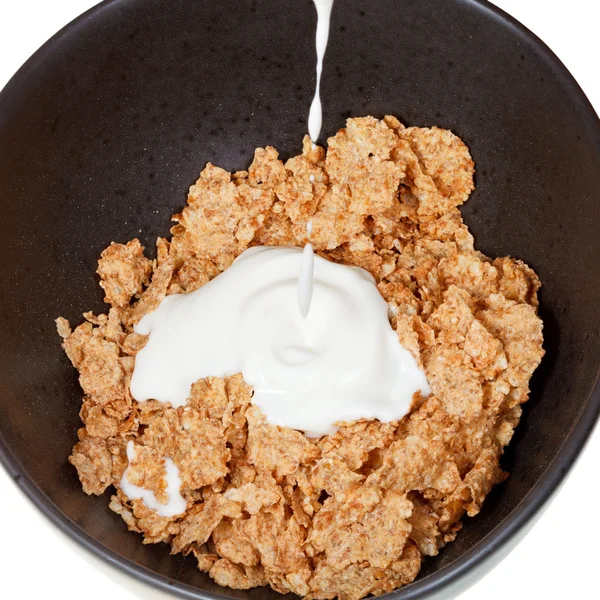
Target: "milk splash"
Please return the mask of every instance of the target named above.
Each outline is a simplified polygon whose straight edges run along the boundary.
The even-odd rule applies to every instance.
[[[120,484],[120,488],[130,500],[141,499],[147,508],[155,511],[160,515],[166,517],[172,517],[184,513],[187,506],[185,499],[180,495],[181,483],[179,475],[179,469],[170,458],[165,458],[166,478],[167,487],[166,492],[168,499],[166,504],[159,502],[153,492],[133,484],[128,479],[128,467],[124,472]],[[135,458],[135,450],[133,441],[129,441],[126,449],[129,465]]]
[[[398,420],[409,411],[414,392],[430,394],[425,375],[409,351],[402,347],[388,319],[388,307],[378,290],[372,276],[363,269],[331,262],[317,255],[312,256],[315,264],[302,267],[303,255],[312,251],[286,247],[253,247],[245,252],[225,271],[194,292],[166,296],[156,310],[146,315],[133,329],[150,338],[137,355],[130,386],[133,397],[140,402],[151,399],[171,403],[172,407],[185,406],[193,383],[204,376],[225,377],[239,372],[254,389],[252,402],[260,408],[270,423],[300,430],[310,435],[325,435],[335,431],[335,422],[361,419]],[[313,289],[306,315],[300,313],[298,301],[298,274],[304,271],[311,276]]]

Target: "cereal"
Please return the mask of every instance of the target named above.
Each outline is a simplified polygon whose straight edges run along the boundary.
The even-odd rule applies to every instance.
[[[356,488],[341,499],[329,498],[314,518],[309,541],[314,549],[325,554],[328,562],[339,571],[352,564],[367,562],[374,567],[385,569],[400,556],[412,527],[406,522],[412,512],[412,503],[407,499],[405,494],[389,489],[382,493],[378,487],[365,485]]]
[[[447,413],[451,415],[463,416],[470,412],[479,412],[483,401],[483,390],[469,356],[457,345],[437,345],[427,352],[424,359],[424,365],[433,394],[441,400]]]
[[[183,488],[197,489],[214,483],[228,472],[227,463],[230,457],[230,451],[226,446],[223,425],[220,420],[203,417],[201,412],[189,407],[179,409],[167,409],[146,428],[140,439],[144,444],[153,448],[161,455],[171,457],[179,468]]]
[[[198,503],[193,506],[179,523],[179,532],[171,541],[172,553],[178,553],[185,549],[191,544],[204,544],[209,538],[216,527],[224,517],[235,518],[241,517],[241,510],[238,504],[225,498],[217,493],[204,502]]]
[[[124,307],[128,305],[133,296],[139,294],[148,282],[152,269],[151,261],[144,257],[143,248],[137,238],[124,245],[113,243],[103,252],[99,261],[97,273],[100,277],[100,286],[105,290],[105,301],[112,306]]]
[[[108,486],[114,483],[112,475],[112,457],[104,439],[92,437],[86,437],[74,446],[72,454],[68,461],[76,468],[84,490],[88,494],[101,494],[106,490]]]
[[[283,495],[279,487],[271,476],[266,475],[261,477],[257,483],[249,482],[244,484],[239,487],[230,487],[223,495],[224,497],[239,503],[245,511],[252,515],[259,513],[262,508],[272,506],[283,499]]]
[[[357,472],[353,471],[337,456],[333,452],[331,455],[325,456],[317,461],[311,472],[311,485],[317,490],[322,490],[337,499],[339,498],[342,502],[347,498],[348,492],[354,489],[364,481],[365,477]]]
[[[302,462],[309,462],[318,455],[318,449],[308,441],[302,433],[288,428],[270,425],[256,406],[252,406],[247,410],[246,415],[248,426],[248,438],[246,449],[250,461],[257,469],[272,473],[278,476],[286,475],[294,472]]]
[[[229,587],[235,589],[248,589],[259,586],[263,586],[268,584],[268,580],[265,576],[264,571],[262,567],[240,566],[224,558],[216,561],[209,570],[209,574],[219,585]]]
[[[464,203],[474,189],[473,178],[474,165],[466,145],[450,131],[434,127],[430,129],[411,127],[396,132],[401,139],[408,143],[409,151],[404,145],[400,145],[403,155],[408,156],[407,169],[409,184],[412,192],[419,201],[418,213],[422,215],[443,214]]]
[[[144,316],[157,308],[165,296],[174,271],[174,265],[172,260],[168,259],[155,267],[151,281],[149,285],[141,295],[139,300],[132,309],[127,322],[128,325],[132,325],[140,321]]]
[[[479,252],[458,208],[473,190],[474,165],[466,145],[451,132],[436,128],[407,128],[390,115],[381,120],[370,117],[351,119],[328,143],[327,152],[305,137],[301,154],[283,163],[274,148],[257,149],[249,169],[232,174],[209,163],[190,190],[186,207],[175,217],[171,240],[158,238],[156,261],[145,258],[139,240],[109,246],[99,258],[98,273],[110,309],[107,315],[84,314],[86,321],[73,330],[65,319],[56,319],[65,352],[79,373],[84,398],[80,414],[84,425],[70,459],[87,494],[102,494],[111,486],[117,489],[108,504],[145,543],[168,543],[173,553],[191,554],[217,584],[241,590],[269,584],[276,591],[317,599],[355,600],[392,591],[415,580],[424,557],[434,556],[460,532],[462,515],[475,516],[492,487],[506,478],[498,462],[517,425],[529,393],[529,379],[542,358],[542,323],[537,315],[539,279],[526,264],[510,257],[490,260]],[[399,422],[360,421],[341,423],[334,434],[311,440],[298,431],[269,424],[252,400],[252,390],[239,374],[224,378],[208,377],[193,384],[186,406],[177,409],[154,400],[138,403],[128,391],[135,358],[148,339],[133,332],[133,326],[168,294],[191,293],[225,270],[240,253],[254,245],[298,246],[307,243],[307,222],[311,221],[314,250],[329,260],[363,267],[373,275],[388,306],[390,321],[400,340],[424,369],[433,393],[425,399],[416,393],[409,413]],[[125,468],[130,482],[153,492],[160,502],[167,501],[165,457],[177,466],[187,510],[174,517],[160,516],[138,499],[129,500],[119,487]],[[135,458],[128,464],[126,445],[135,443]]]
[[[260,512],[240,522],[240,527],[246,538],[252,541],[260,556],[261,564],[270,572],[283,575],[292,574],[297,574],[303,581],[307,581],[311,573],[309,561],[303,547],[306,536],[306,531],[298,522],[294,516],[288,517],[283,503],[279,503],[270,507],[263,508]]]
[[[91,335],[82,348],[81,361],[79,365],[80,384],[84,392],[90,396],[94,401],[103,404],[125,397],[124,374],[119,355],[119,349],[117,345],[97,335]]]

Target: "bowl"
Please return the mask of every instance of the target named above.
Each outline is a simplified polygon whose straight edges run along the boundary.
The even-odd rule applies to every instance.
[[[75,471],[67,462],[79,425],[80,392],[76,374],[62,353],[52,320],[60,314],[78,323],[83,309],[104,310],[94,271],[100,251],[110,242],[138,238],[151,249],[157,236],[168,234],[169,216],[184,205],[187,189],[207,160],[232,171],[248,166],[255,146],[274,145],[284,158],[299,152],[314,88],[316,13],[311,0],[220,1],[109,0],[92,9],[59,32],[24,65],[0,95],[0,459],[18,484],[50,519],[90,551],[144,581],[187,598],[277,598],[275,592],[261,588],[250,593],[221,589],[196,569],[192,558],[170,557],[166,545],[144,546],[107,507],[107,498],[83,495]],[[351,116],[394,114],[409,125],[449,127],[468,143],[477,166],[476,190],[462,211],[480,250],[491,256],[509,255],[524,259],[538,272],[543,283],[540,312],[544,322],[546,355],[532,381],[531,399],[502,463],[512,476],[490,494],[477,518],[467,519],[457,541],[426,562],[417,581],[392,595],[398,600],[451,596],[492,564],[539,511],[568,471],[588,437],[600,410],[600,311],[596,310],[600,291],[600,213],[596,199],[600,185],[600,126],[597,116],[569,72],[539,39],[490,3],[475,0],[381,1],[335,0],[322,81],[323,143]]]

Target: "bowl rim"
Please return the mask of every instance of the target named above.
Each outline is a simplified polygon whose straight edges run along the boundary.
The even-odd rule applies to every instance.
[[[541,513],[544,506],[561,485],[587,443],[600,414],[600,373],[598,373],[590,394],[557,454],[538,481],[507,517],[464,554],[449,564],[421,579],[386,595],[399,600],[421,600],[463,580],[495,556],[530,525],[535,515]],[[0,462],[20,489],[48,520],[87,550],[113,567],[154,588],[190,600],[232,597],[224,594],[206,591],[161,575],[110,549],[95,539],[60,510],[52,501],[33,481],[10,450],[0,432]],[[581,115],[591,132],[591,136],[600,154],[600,120],[589,100],[571,73],[557,56],[539,37],[513,17],[487,0],[455,0],[512,30],[535,47],[539,54],[555,69],[564,86],[581,107]],[[0,123],[8,99],[41,61],[54,52],[55,44],[77,30],[85,28],[86,24],[117,4],[130,0],[104,0],[83,13],[57,32],[26,61],[0,92]]]

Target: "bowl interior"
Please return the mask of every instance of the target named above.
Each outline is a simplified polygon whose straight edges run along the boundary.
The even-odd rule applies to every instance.
[[[167,546],[144,546],[107,507],[108,495],[96,499],[82,494],[75,472],[66,461],[76,437],[81,395],[76,375],[61,350],[52,319],[61,315],[78,324],[83,310],[103,311],[105,305],[94,274],[97,258],[107,243],[138,237],[150,249],[158,235],[168,235],[169,217],[184,205],[187,189],[207,160],[231,170],[247,168],[255,146],[274,145],[284,158],[299,152],[314,88],[316,14],[311,0],[209,1],[122,0],[105,3],[58,35],[31,60],[0,97],[0,444],[52,505],[106,548],[171,580],[229,596],[248,597],[247,592],[224,591],[195,569],[194,560],[168,556]],[[503,463],[513,476],[489,496],[480,516],[467,520],[460,537],[437,557],[425,562],[422,579],[449,565],[499,527],[517,509],[558,455],[591,395],[599,371],[600,297],[599,129],[593,113],[562,67],[530,36],[487,6],[465,0],[335,1],[322,81],[323,117],[322,141],[342,127],[348,116],[396,114],[405,124],[451,128],[468,143],[477,166],[476,190],[463,211],[480,250],[491,256],[511,255],[527,261],[542,277],[541,314],[544,321],[546,357],[533,379],[531,399]],[[276,597],[274,592],[255,590],[252,598]]]

